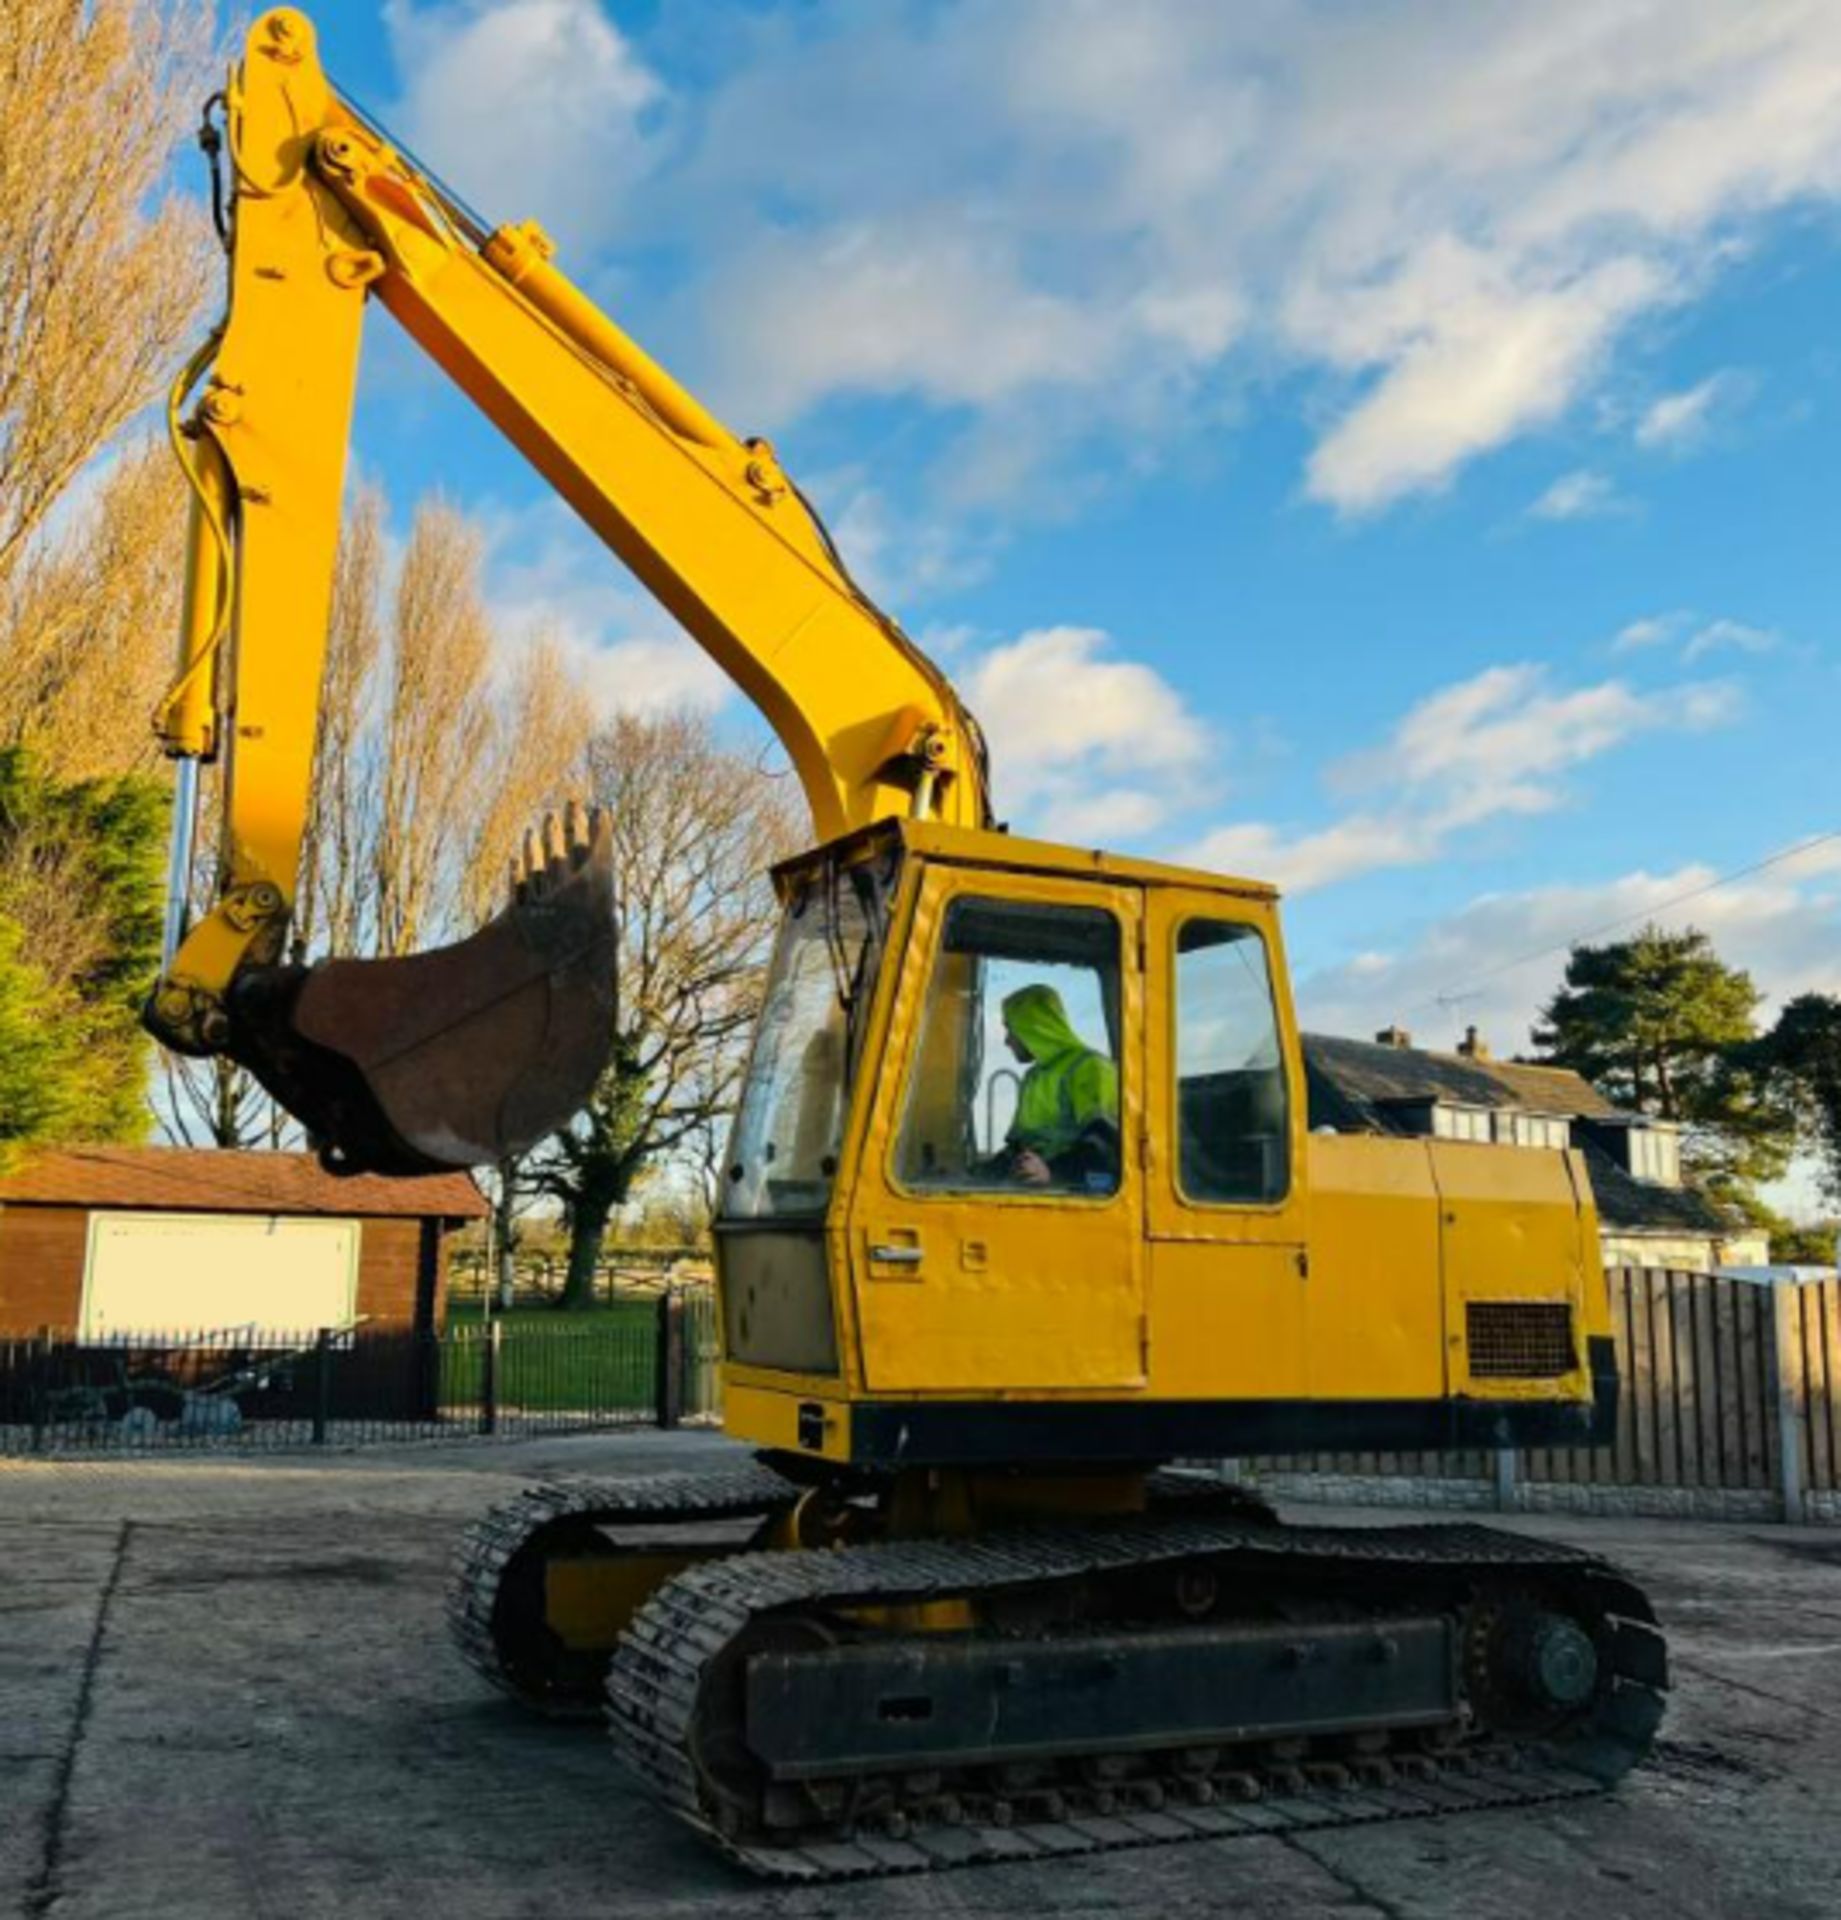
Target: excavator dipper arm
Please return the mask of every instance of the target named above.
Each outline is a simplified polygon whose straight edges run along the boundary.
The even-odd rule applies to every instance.
[[[987,823],[982,741],[943,676],[859,590],[767,442],[735,437],[556,270],[550,241],[531,223],[489,231],[331,87],[305,15],[280,7],[257,18],[225,95],[232,180],[229,316],[174,390],[174,440],[194,491],[179,676],[155,723],[169,755],[222,761],[225,819],[213,905],[185,935],[175,916],[147,1023],[171,1047],[240,1059],[315,1132],[336,1164],[406,1170],[489,1162],[559,1126],[591,1088],[611,1037],[611,884],[604,828],[536,861],[524,901],[462,946],[404,960],[283,965],[307,815],[342,486],[364,309],[374,295],[753,700],[785,745],[823,839],[895,814]],[[175,825],[174,889],[189,875],[191,821],[183,803]]]

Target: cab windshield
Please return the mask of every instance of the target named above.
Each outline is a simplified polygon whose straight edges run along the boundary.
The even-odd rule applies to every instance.
[[[720,1214],[728,1220],[782,1219],[823,1214],[830,1198],[863,1028],[881,957],[895,876],[895,856],[843,866],[832,861],[806,877],[788,901],[775,951],[726,1165]]]

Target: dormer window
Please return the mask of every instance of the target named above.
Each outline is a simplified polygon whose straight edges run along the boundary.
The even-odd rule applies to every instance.
[[[1680,1187],[1679,1136],[1673,1127],[1634,1126],[1628,1129],[1629,1171],[1634,1178],[1659,1186]]]
[[[1455,1105],[1438,1102],[1432,1108],[1432,1133],[1440,1138],[1488,1143],[1494,1138],[1492,1123],[1493,1117],[1490,1109]]]
[[[1499,1112],[1496,1116],[1496,1138],[1500,1143],[1551,1149],[1567,1149],[1571,1144],[1570,1123],[1562,1117],[1521,1112]]]

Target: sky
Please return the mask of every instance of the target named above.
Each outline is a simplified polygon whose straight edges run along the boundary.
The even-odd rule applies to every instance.
[[[1841,702],[1836,515],[1841,492],[1841,10],[1828,0],[1581,0],[1284,4],[1271,0],[392,0],[324,0],[314,11],[334,77],[493,223],[535,216],[559,240],[561,265],[741,433],[764,432],[827,515],[851,565],[947,667],[992,737],[999,813],[1020,829],[1277,880],[1304,1023],[1359,1035],[1396,1021],[1441,1047],[1474,1022],[1500,1053],[1523,1049],[1572,938],[1695,923],[1771,997],[1841,988]],[[367,340],[357,455],[401,511],[437,486],[489,527],[489,590],[510,636],[558,631],[603,706],[704,705],[744,729],[740,699],[378,313]]]

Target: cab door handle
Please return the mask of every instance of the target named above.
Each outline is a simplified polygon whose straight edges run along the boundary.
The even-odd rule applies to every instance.
[[[872,1261],[905,1266],[918,1266],[923,1260],[923,1250],[917,1246],[872,1244],[868,1250]]]

